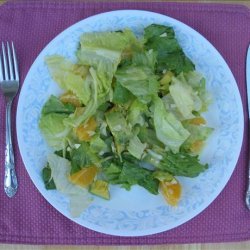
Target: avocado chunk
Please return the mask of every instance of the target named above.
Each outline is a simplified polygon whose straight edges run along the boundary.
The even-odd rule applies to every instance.
[[[110,196],[108,184],[106,181],[101,180],[97,180],[95,181],[91,184],[89,192],[100,197],[105,199],[108,200],[110,199]]]

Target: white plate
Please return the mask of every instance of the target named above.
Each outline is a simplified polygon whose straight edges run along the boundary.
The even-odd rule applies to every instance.
[[[236,165],[242,144],[243,132],[243,114],[242,103],[235,79],[225,61],[215,48],[202,36],[190,27],[170,17],[150,12],[134,10],[124,10],[105,13],[93,16],[79,22],[70,27],[60,34],[47,45],[36,59],[29,71],[25,80],[20,94],[17,112],[17,133],[20,150],[24,164],[34,184],[47,201],[57,210],[64,215],[79,224],[90,229],[107,234],[123,236],[139,236],[157,233],[174,228],[188,221],[200,213],[211,204],[226,185]],[[60,54],[74,60],[74,53],[78,45],[79,38],[83,32],[112,31],[129,28],[138,34],[142,33],[144,27],[153,23],[162,24],[174,27],[178,39],[185,52],[196,65],[196,69],[202,73],[207,80],[207,87],[213,97],[213,103],[206,114],[208,125],[214,127],[215,131],[209,139],[201,157],[201,161],[209,163],[209,169],[198,177],[193,179],[185,178],[180,178],[183,188],[183,196],[178,207],[174,208],[167,205],[161,195],[155,196],[135,185],[130,192],[113,186],[111,192],[111,200],[107,201],[97,198],[82,214],[79,218],[72,219],[69,213],[68,200],[57,191],[49,191],[45,190],[41,175],[41,170],[46,162],[46,157],[50,149],[47,146],[38,128],[38,121],[42,106],[51,94],[59,94],[60,90],[50,77],[44,59],[46,55]]]

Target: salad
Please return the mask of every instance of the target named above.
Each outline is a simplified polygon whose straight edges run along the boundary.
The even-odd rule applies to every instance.
[[[176,206],[181,198],[181,184],[177,176],[183,176],[193,178],[197,176],[208,168],[208,164],[202,164],[199,159],[199,155],[206,141],[213,129],[207,126],[202,113],[206,111],[211,101],[210,97],[206,89],[206,80],[200,73],[196,71],[194,63],[186,56],[177,39],[173,28],[162,25],[152,24],[145,28],[142,36],[138,37],[129,29],[112,32],[105,32],[85,33],[81,36],[75,62],[56,54],[45,58],[52,79],[59,85],[63,92],[60,96],[51,95],[42,108],[39,124],[42,134],[53,152],[48,155],[48,161],[42,172],[42,176],[46,189],[56,189],[65,195],[69,197],[71,214],[78,217],[96,195],[107,200],[112,199],[109,189],[110,185],[116,185],[129,191],[133,185],[138,185],[144,188],[153,195],[161,193],[169,205]]]

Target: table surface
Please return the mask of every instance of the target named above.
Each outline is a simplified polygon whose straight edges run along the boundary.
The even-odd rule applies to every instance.
[[[195,244],[173,245],[172,244],[168,245],[142,246],[44,246],[40,245],[38,246],[34,245],[0,244],[0,250],[60,250],[76,250],[80,249],[89,250],[112,250],[116,249],[125,250],[180,250],[237,250],[250,250],[250,241],[245,241],[243,242],[224,243],[204,244]],[[239,1],[235,0],[227,1],[215,0],[211,1],[207,0],[196,0],[191,1],[187,0],[157,0],[164,2],[186,2],[211,3],[242,4],[250,8],[250,0],[244,1]],[[0,0],[0,4],[6,2],[6,0]],[[138,1],[150,1],[148,0],[135,0]],[[107,0],[95,0],[101,2]],[[127,0],[132,2],[134,0]],[[64,0],[59,0],[62,1]]]

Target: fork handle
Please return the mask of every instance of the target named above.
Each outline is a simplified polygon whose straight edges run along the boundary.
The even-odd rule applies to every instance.
[[[12,100],[8,100],[6,104],[6,135],[5,156],[5,167],[4,184],[4,188],[6,195],[10,198],[14,196],[17,190],[18,185],[16,175],[15,168],[14,153],[12,144],[11,129],[11,114]]]

